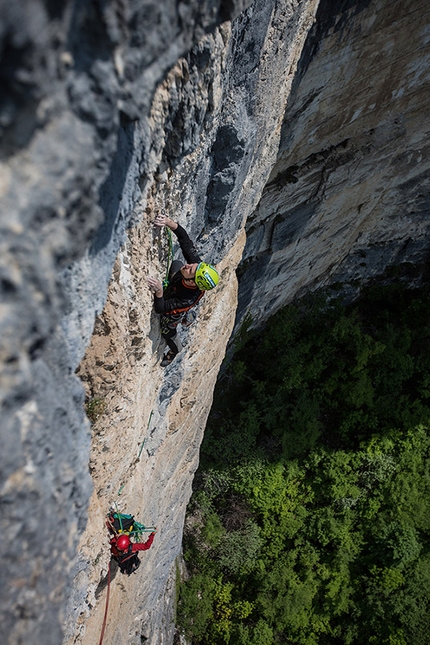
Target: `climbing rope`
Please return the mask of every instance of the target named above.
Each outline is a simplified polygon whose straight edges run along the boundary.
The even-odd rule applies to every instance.
[[[169,282],[169,273],[173,257],[173,247],[172,234],[170,229],[166,225],[164,228],[168,239],[168,254],[167,265],[166,276],[163,282],[163,287],[164,289],[168,286]]]
[[[106,601],[104,617],[101,634],[100,636],[99,645],[102,645],[105,630],[106,626],[108,610],[109,602],[110,589],[111,571],[111,562],[110,560],[108,567],[108,581],[107,588]]]
[[[156,531],[156,526],[147,527],[136,521],[132,515],[120,513],[116,502],[114,502],[115,512],[111,509],[108,514],[106,525],[110,534],[116,536],[119,534],[125,534],[129,536],[135,536],[138,540],[142,539],[144,532],[152,532]],[[109,604],[111,577],[111,564],[112,560],[110,560],[108,565],[106,601],[103,622],[99,641],[99,645],[102,645],[106,628]],[[166,226],[164,229],[167,235],[168,247],[168,255],[167,260],[166,275],[163,281],[163,288],[167,288],[169,281],[169,273],[173,258],[173,244],[171,230]],[[129,525],[129,528],[124,528],[123,521],[133,519],[133,523]],[[138,457],[140,459],[146,439],[146,436],[141,445]],[[146,431],[148,431],[153,414],[153,410],[151,410]],[[120,529],[116,529],[111,518],[118,520]],[[125,484],[120,487],[118,492],[118,496],[122,494]]]
[[[146,437],[145,436],[141,445],[138,456],[138,460],[140,459],[143,449],[146,439]],[[153,410],[151,410],[147,426],[147,433],[148,433],[150,425],[151,420],[153,415]],[[164,288],[164,283],[163,286]]]

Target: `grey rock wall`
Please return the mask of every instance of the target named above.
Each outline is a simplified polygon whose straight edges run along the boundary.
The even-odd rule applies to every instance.
[[[303,290],[329,284],[362,282],[382,273],[386,267],[406,262],[417,264],[427,261],[429,249],[430,202],[429,177],[430,154],[427,123],[430,114],[429,71],[429,8],[425,1],[351,0],[344,2],[321,0],[315,24],[306,41],[284,119],[279,154],[258,207],[246,223],[247,242],[240,270],[240,292],[237,325],[248,312],[258,324]]]
[[[119,496],[140,518],[160,526],[156,542],[141,567],[142,578],[113,581],[111,620],[104,642],[171,643],[173,635],[175,560],[180,552],[184,515],[217,373],[232,329],[237,302],[235,270],[241,259],[237,326],[249,311],[256,325],[303,290],[338,281],[364,280],[401,261],[424,262],[428,252],[429,188],[428,100],[429,12],[424,0],[321,0],[314,26],[305,42],[317,8],[318,0],[189,0],[185,2],[132,0],[0,0],[0,201],[0,225],[1,499],[1,622],[8,644],[41,643],[98,643],[107,590],[99,590],[110,557],[102,525],[107,508]],[[158,367],[162,346],[145,279],[148,272],[164,275],[166,241],[152,230],[153,215],[161,208],[188,228],[204,257],[221,265],[223,283],[200,309],[198,326],[184,337],[184,352],[166,374]],[[103,396],[107,412],[91,431],[84,412],[84,396]],[[146,459],[136,459],[136,448],[147,437]]]
[[[226,23],[205,38],[173,67],[155,93],[150,114],[152,155],[157,159],[155,181],[148,186],[142,220],[128,233],[127,241],[119,253],[114,278],[109,287],[108,301],[79,371],[90,394],[104,399],[108,411],[97,424],[92,445],[91,460],[95,490],[90,503],[89,522],[81,540],[80,557],[65,622],[67,643],[93,643],[102,626],[105,596],[97,593],[99,583],[106,577],[108,557],[105,536],[100,533],[105,511],[114,500],[160,528],[153,548],[142,560],[139,576],[126,581],[114,579],[105,645],[117,643],[120,634],[130,642],[144,636],[150,644],[172,642],[174,599],[167,591],[175,577],[175,558],[180,554],[184,513],[198,459],[198,450],[217,374],[231,330],[237,301],[235,271],[243,246],[242,226],[259,197],[276,157],[283,112],[304,38],[312,22],[316,3],[270,3],[261,0],[254,3],[231,24]],[[151,297],[144,285],[145,272],[162,276],[165,269],[165,236],[152,233],[151,220],[160,208],[185,225],[197,242],[201,255],[222,267],[222,281],[216,292],[205,297],[196,327],[184,336],[183,356],[163,375],[159,368],[162,348],[156,319],[151,316]],[[141,440],[152,409],[155,417],[147,452],[136,469],[135,447]],[[119,501],[115,496],[126,482]]]
[[[0,1],[1,94],[0,98],[1,294],[0,342],[2,415],[1,498],[2,557],[1,584],[1,622],[9,643],[59,643],[64,625],[69,636],[80,605],[79,579],[96,557],[76,559],[78,542],[86,526],[92,483],[88,470],[91,437],[84,411],[84,391],[75,373],[91,337],[96,314],[102,314],[115,259],[132,231],[144,221],[140,253],[154,252],[149,215],[162,206],[188,226],[204,253],[217,263],[234,248],[245,219],[257,201],[275,157],[279,139],[280,120],[304,36],[311,22],[316,2],[253,2],[243,1],[147,2],[140,0]],[[211,394],[208,388],[193,444],[192,467],[186,474],[171,540],[166,540],[163,569],[150,598],[153,603],[161,596],[180,546],[183,518]],[[219,345],[208,382],[213,387],[224,346]],[[152,360],[157,360],[159,330],[151,332]],[[151,320],[151,299],[146,296],[143,326]],[[155,635],[159,613],[152,606],[152,631]],[[223,344],[230,326],[217,315],[218,325],[224,325]],[[100,515],[96,537],[99,541],[104,519]],[[155,386],[164,392],[161,372]],[[239,260],[237,250],[231,256],[234,268]],[[178,377],[167,391],[177,391]]]
[[[91,482],[88,470],[90,439],[83,404],[84,392],[75,372],[91,336],[95,313],[102,311],[114,260],[135,215],[135,208],[145,188],[151,164],[149,110],[155,89],[171,66],[205,34],[243,9],[247,2],[206,2],[66,1],[18,0],[12,3],[0,1],[1,94],[0,99],[1,294],[0,345],[1,373],[1,531],[8,538],[1,541],[1,624],[9,643],[59,643],[62,635],[61,612],[70,593],[71,570],[79,537],[86,525]]]

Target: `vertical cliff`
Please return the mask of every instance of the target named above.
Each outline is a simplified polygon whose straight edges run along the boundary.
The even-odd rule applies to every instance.
[[[359,283],[383,272],[386,267],[406,263],[421,263],[427,260],[429,248],[429,152],[428,129],[424,124],[430,112],[429,91],[429,9],[425,1],[403,2],[383,0],[349,0],[345,2],[321,0],[314,25],[305,44],[284,118],[279,154],[258,206],[246,224],[247,242],[240,270],[239,322],[248,312],[258,324],[303,290],[333,283]]]
[[[255,3],[245,13],[206,36],[172,68],[155,92],[150,115],[154,149],[159,151],[159,166],[147,192],[141,220],[129,233],[116,262],[105,309],[97,321],[94,334],[79,371],[90,399],[103,401],[104,414],[95,425],[90,464],[95,487],[89,510],[89,521],[81,542],[72,596],[68,609],[66,642],[92,643],[101,630],[106,592],[102,590],[109,560],[106,535],[101,532],[105,512],[115,502],[121,510],[136,513],[143,522],[159,527],[153,548],[143,555],[139,575],[125,580],[118,575],[111,587],[110,608],[104,642],[115,643],[125,634],[129,642],[138,642],[142,636],[150,643],[172,642],[176,559],[180,552],[185,508],[191,492],[192,477],[198,463],[198,451],[220,364],[233,327],[237,302],[236,270],[244,246],[243,225],[257,202],[276,157],[284,109],[303,41],[312,22],[315,5]],[[165,275],[167,257],[167,237],[152,227],[153,215],[162,209],[186,226],[204,257],[218,265],[222,279],[215,292],[207,294],[199,306],[198,323],[182,334],[183,352],[165,372],[159,365],[162,353],[157,317],[152,314],[152,298],[144,282],[147,274]]]
[[[165,590],[180,548],[183,517],[217,371],[232,327],[236,303],[235,271],[244,241],[242,227],[259,198],[275,158],[285,104],[306,33],[312,22],[317,1],[301,2],[208,2],[62,1],[22,0],[12,4],[2,0],[0,34],[2,95],[0,99],[1,152],[2,422],[2,535],[2,621],[8,642],[59,643],[63,629],[69,642],[95,639],[100,627],[104,592],[98,584],[105,574],[108,557],[103,521],[108,506],[119,499],[141,518],[159,526],[156,544],[146,560],[140,582],[116,580],[112,595],[112,621],[105,637],[114,643],[120,628],[130,643],[144,635],[156,644],[172,637],[171,613],[162,606],[173,601]],[[189,331],[183,355],[168,375],[159,368],[159,331],[144,280],[147,271],[164,272],[166,245],[154,236],[151,220],[160,207],[187,226],[204,256],[221,265],[223,281],[215,298],[206,298],[199,311],[199,326]],[[82,376],[88,395],[104,399],[105,415],[91,432],[84,411]],[[79,375],[75,373],[91,340],[96,315],[95,333]],[[148,439],[140,456],[136,454],[144,438]]]
[[[0,77],[3,89],[0,99],[1,296],[0,325],[2,432],[1,479],[2,527],[1,618],[8,643],[68,643],[98,643],[103,620],[109,552],[104,517],[112,503],[159,529],[152,549],[143,555],[140,571],[133,577],[114,576],[104,643],[172,643],[176,562],[180,549],[184,515],[215,381],[232,329],[249,313],[256,325],[303,290],[334,282],[363,281],[400,262],[421,263],[427,259],[429,210],[427,117],[429,112],[429,11],[424,1],[352,0],[188,0],[183,2],[138,0],[19,0],[13,3],[0,0]],[[159,325],[145,281],[146,274],[165,276],[168,248],[165,233],[153,229],[152,220],[161,208],[187,228],[204,258],[220,266],[221,284],[199,304],[198,323],[181,333],[184,349],[171,367],[162,370]],[[91,428],[85,415],[84,398],[100,414]]]

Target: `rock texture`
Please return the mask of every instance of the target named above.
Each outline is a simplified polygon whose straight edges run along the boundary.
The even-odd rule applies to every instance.
[[[219,265],[222,281],[218,293],[206,294],[199,306],[198,324],[181,331],[183,350],[173,364],[165,370],[159,366],[162,354],[157,317],[150,314],[152,299],[145,285],[148,268],[159,269],[159,233],[152,234],[147,256],[142,258],[142,238],[146,238],[151,227],[146,220],[133,233],[117,259],[105,309],[97,320],[93,337],[79,371],[89,397],[103,401],[103,414],[95,425],[90,461],[94,490],[89,509],[89,521],[81,543],[73,594],[70,600],[66,642],[95,643],[100,635],[105,606],[105,594],[100,593],[106,577],[109,560],[108,538],[103,526],[107,509],[116,507],[123,512],[132,512],[148,526],[158,526],[153,548],[141,556],[139,575],[128,578],[118,574],[112,583],[105,643],[138,642],[143,635],[150,643],[173,642],[175,560],[180,552],[185,505],[191,493],[192,477],[198,463],[198,453],[218,371],[233,326],[237,297],[237,284],[233,271],[241,257],[244,241],[241,237]]]
[[[305,36],[312,21],[317,2],[210,1],[162,2],[127,0],[62,1],[20,0],[11,4],[1,0],[1,72],[0,123],[2,139],[0,175],[1,217],[1,319],[2,409],[1,528],[8,539],[2,541],[1,620],[8,643],[59,643],[63,629],[67,638],[85,639],[84,628],[76,625],[93,609],[86,632],[91,635],[100,627],[100,601],[94,595],[107,558],[102,516],[116,497],[116,484],[124,485],[125,500],[138,505],[132,512],[148,515],[161,529],[152,555],[151,589],[138,596],[128,615],[137,633],[145,627],[152,642],[166,642],[171,625],[161,630],[161,600],[180,545],[183,517],[212,390],[234,315],[234,279],[227,280],[240,259],[242,225],[258,200],[276,154],[283,111]],[[215,307],[199,347],[185,351],[183,368],[194,389],[182,380],[181,361],[166,380],[158,365],[159,332],[150,299],[141,282],[146,269],[163,270],[153,244],[151,219],[160,207],[189,228],[204,255],[226,266],[225,294],[207,308]],[[97,485],[91,503],[91,519],[84,535],[93,483],[88,470],[91,437],[84,411],[84,391],[76,372],[92,335],[95,316],[103,311],[114,261],[119,256],[109,298],[112,308],[127,307],[130,318],[111,326],[123,334],[122,342],[112,337],[114,357],[131,350],[130,327],[142,334],[142,353],[129,357],[137,363],[131,405],[121,389],[134,374],[114,372],[121,384],[116,396],[128,410],[114,417],[121,447],[98,428],[92,450],[91,473]],[[129,471],[136,459],[136,438],[144,436],[151,406],[158,429],[145,468]],[[188,429],[192,450],[176,453],[175,427]],[[103,459],[110,443],[119,451],[117,472]],[[117,599],[118,617],[123,616],[129,595]],[[139,231],[141,247],[134,251],[132,266],[128,253]],[[137,292],[142,298],[142,311],[128,302]],[[83,537],[79,557],[75,563],[79,538]],[[135,277],[143,257],[142,275]],[[192,403],[198,390],[200,403]]]
[[[122,2],[45,2],[32,0],[1,4],[1,73],[0,122],[2,138],[0,174],[1,214],[1,289],[2,297],[0,345],[2,398],[1,517],[2,539],[1,621],[8,643],[60,643],[65,603],[69,596],[78,539],[86,525],[88,503],[92,487],[87,465],[90,445],[89,424],[84,415],[84,392],[75,372],[91,336],[95,312],[102,312],[113,263],[128,226],[139,218],[150,171],[159,161],[164,142],[159,141],[155,162],[151,152],[150,109],[155,89],[175,61],[218,24],[245,6],[239,2],[176,3]]]
[[[112,504],[159,529],[152,549],[143,555],[139,573],[129,579],[117,574],[113,580],[104,644],[173,643],[174,589],[184,516],[215,381],[232,330],[249,312],[256,326],[301,291],[337,281],[366,280],[399,261],[422,262],[428,253],[428,100],[429,14],[425,1],[347,0],[273,0],[161,0],[61,0],[0,0],[0,81],[1,310],[1,527],[2,531],[1,620],[8,645],[73,643],[87,645],[99,642],[106,598],[106,576],[109,554],[103,519]],[[187,228],[205,258],[220,265],[221,285],[201,301],[197,324],[182,332],[184,348],[179,358],[164,372],[158,363],[162,352],[158,323],[145,282],[147,273],[165,275],[168,239],[151,225],[156,212],[163,209]],[[98,405],[100,415],[91,429],[85,415],[84,399]]]
[[[293,74],[316,5],[284,5],[256,2],[246,13],[207,36],[171,70],[155,94],[151,111],[151,123],[161,159],[154,183],[148,191],[143,221],[131,232],[118,257],[105,309],[96,324],[94,337],[79,370],[89,398],[102,399],[107,409],[96,425],[90,464],[95,485],[89,511],[89,523],[81,541],[80,556],[66,624],[66,643],[93,643],[102,628],[105,596],[98,585],[105,579],[109,557],[106,535],[101,536],[104,514],[113,503],[138,515],[145,523],[156,524],[159,529],[154,546],[142,559],[139,578],[114,578],[105,643],[118,643],[119,634],[127,634],[130,643],[145,637],[148,643],[172,642],[176,561],[180,552],[185,508],[191,492],[192,477],[198,462],[198,450],[210,405],[215,381],[233,325],[237,301],[235,272],[244,246],[243,224],[257,201],[275,159],[279,140],[281,122]],[[207,294],[199,308],[198,323],[184,335],[182,358],[163,374],[159,364],[161,353],[157,317],[151,314],[152,300],[143,280],[148,273],[164,274],[167,254],[166,237],[154,231],[150,223],[159,209],[164,209],[184,224],[196,240],[203,255],[222,268],[221,283],[214,294]],[[269,70],[284,87],[268,82]],[[138,460],[144,438],[145,446]]]
[[[279,155],[257,209],[247,221],[247,243],[240,269],[240,294],[238,324],[248,312],[258,324],[303,290],[337,282],[363,281],[382,273],[386,267],[404,262],[423,263],[429,252],[430,156],[427,121],[430,115],[429,86],[429,9],[426,1],[354,0],[343,2],[321,0],[315,24],[305,44],[284,119]]]

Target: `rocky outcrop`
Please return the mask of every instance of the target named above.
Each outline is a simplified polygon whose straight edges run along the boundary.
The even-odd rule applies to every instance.
[[[137,513],[145,523],[158,525],[155,544],[142,560],[139,576],[124,580],[117,575],[112,589],[105,643],[118,643],[119,635],[127,634],[128,643],[145,636],[148,643],[172,642],[174,601],[170,591],[176,574],[176,559],[180,552],[185,508],[191,492],[192,477],[198,462],[198,450],[211,401],[214,384],[233,326],[237,300],[235,271],[244,246],[243,225],[263,188],[278,148],[281,120],[301,45],[311,23],[315,4],[295,6],[257,2],[231,25],[225,24],[206,38],[172,69],[155,94],[151,113],[154,141],[161,155],[155,181],[148,190],[145,212],[118,256],[105,310],[97,321],[94,335],[79,372],[90,398],[103,400],[104,415],[96,424],[90,464],[95,485],[89,511],[89,521],[81,542],[80,553],[66,627],[66,643],[92,643],[102,628],[105,596],[98,585],[105,579],[109,558],[106,535],[100,535],[105,512],[116,501],[121,509]],[[184,347],[181,358],[163,373],[159,365],[161,350],[157,317],[151,316],[152,298],[144,284],[147,273],[165,274],[168,240],[151,226],[154,213],[162,209],[179,219],[196,239],[203,256],[221,267],[221,282],[215,293],[207,294],[199,308],[198,324],[183,334]],[[269,70],[285,88],[268,82]]]
[[[144,284],[148,269],[161,270],[158,261],[160,233],[152,233],[150,223],[146,220],[130,234],[130,240],[121,251],[117,259],[105,309],[97,320],[93,337],[79,371],[90,400],[100,401],[102,416],[95,424],[90,461],[94,490],[89,508],[87,528],[82,537],[72,596],[70,600],[66,642],[94,643],[100,635],[105,606],[105,594],[101,593],[106,578],[109,561],[108,539],[104,526],[106,512],[110,507],[133,513],[148,526],[158,526],[153,548],[141,556],[140,574],[129,578],[117,574],[111,586],[108,623],[104,643],[132,642],[144,636],[151,643],[173,642],[174,588],[176,580],[176,558],[180,552],[185,507],[191,493],[192,477],[198,463],[198,453],[218,371],[233,326],[237,297],[237,284],[233,271],[240,259],[244,241],[241,237],[220,264],[221,285],[217,293],[206,294],[199,306],[199,323],[181,331],[183,350],[173,364],[165,370],[159,364],[164,349],[160,344],[159,326],[155,315],[151,315],[152,297]],[[141,257],[148,237],[147,257]]]
[[[429,50],[428,7],[425,1],[351,0],[347,2],[320,1],[315,24],[306,40],[284,119],[279,154],[258,207],[246,223],[247,242],[240,269],[240,289],[238,324],[248,313],[258,325],[297,294],[326,284],[362,282],[382,273],[386,267],[408,262],[416,264],[426,261],[429,249],[429,212],[430,198],[429,181],[430,149],[424,121],[430,110],[428,63]]]
[[[423,117],[428,111],[428,11],[423,0],[402,3],[379,0],[320,1],[314,26],[318,0],[215,0],[155,3],[141,0],[0,1],[2,24],[0,28],[2,94],[0,98],[1,287],[0,337],[2,416],[1,520],[2,535],[1,620],[8,643],[60,643],[98,643],[103,620],[109,552],[104,526],[105,513],[114,504],[159,529],[152,549],[143,555],[138,576],[113,578],[104,643],[145,643],[172,643],[176,560],[180,550],[184,515],[215,381],[232,329],[249,313],[256,325],[303,290],[331,283],[366,279],[401,261],[422,262],[428,251],[428,148]],[[163,209],[187,228],[204,257],[220,266],[222,281],[215,292],[207,294],[199,306],[198,324],[181,332],[184,348],[179,358],[165,372],[159,365],[162,349],[157,318],[144,280],[147,274],[165,275],[168,239],[151,225],[156,212]],[[100,413],[91,430],[85,415],[84,396]]]
[[[86,619],[89,636],[100,627],[98,584],[106,569],[107,553],[102,521],[106,506],[116,500],[118,482],[125,486],[123,499],[161,528],[148,562],[152,588],[120,598],[121,580],[113,596],[114,615],[158,643],[167,638],[172,626],[161,629],[161,599],[180,546],[182,523],[213,385],[232,324],[235,305],[234,268],[240,260],[243,224],[259,198],[277,151],[281,120],[302,43],[313,18],[317,2],[216,2],[136,2],[132,0],[43,2],[39,0],[2,3],[0,124],[1,128],[2,270],[1,348],[2,372],[2,534],[9,538],[2,541],[2,624],[9,643],[58,643],[64,627],[68,640],[87,638],[78,623]],[[142,283],[146,270],[162,271],[162,260],[152,236],[151,217],[161,207],[188,227],[204,255],[225,267],[225,283],[216,299],[202,305],[199,346],[191,345],[167,380],[159,367],[159,332],[149,296]],[[96,332],[109,347],[93,347],[97,370],[90,387],[96,392],[97,379],[122,382],[117,391],[104,392],[107,419],[113,418],[116,425],[94,430],[90,477],[88,470],[91,437],[84,411],[84,391],[76,372],[89,342],[98,313]],[[154,435],[145,464],[136,464],[136,438],[142,439],[146,430]],[[113,325],[108,308],[125,310]],[[114,262],[118,256],[107,307],[103,313]],[[126,380],[133,393],[131,404],[122,389]],[[93,482],[97,483],[90,505],[90,521],[84,534]],[[109,328],[122,332],[121,342],[110,334]],[[178,443],[176,428],[188,433]],[[118,356],[125,371],[115,371]],[[151,408],[156,429],[147,421]],[[142,334],[142,347],[131,344]],[[118,434],[120,446],[110,436]]]
[[[113,263],[129,226],[139,219],[144,207],[144,195],[164,146],[161,140],[153,156],[150,114],[154,91],[173,64],[207,33],[245,7],[243,2],[176,3],[74,1],[46,2],[33,0],[0,3],[2,21],[0,29],[1,72],[0,121],[2,139],[0,173],[1,216],[1,333],[0,338],[2,415],[1,419],[2,449],[1,463],[2,527],[1,621],[7,643],[60,643],[65,604],[69,596],[78,540],[85,527],[92,484],[88,469],[90,442],[89,425],[84,412],[84,389],[74,373],[91,337],[95,313],[103,310]]]

